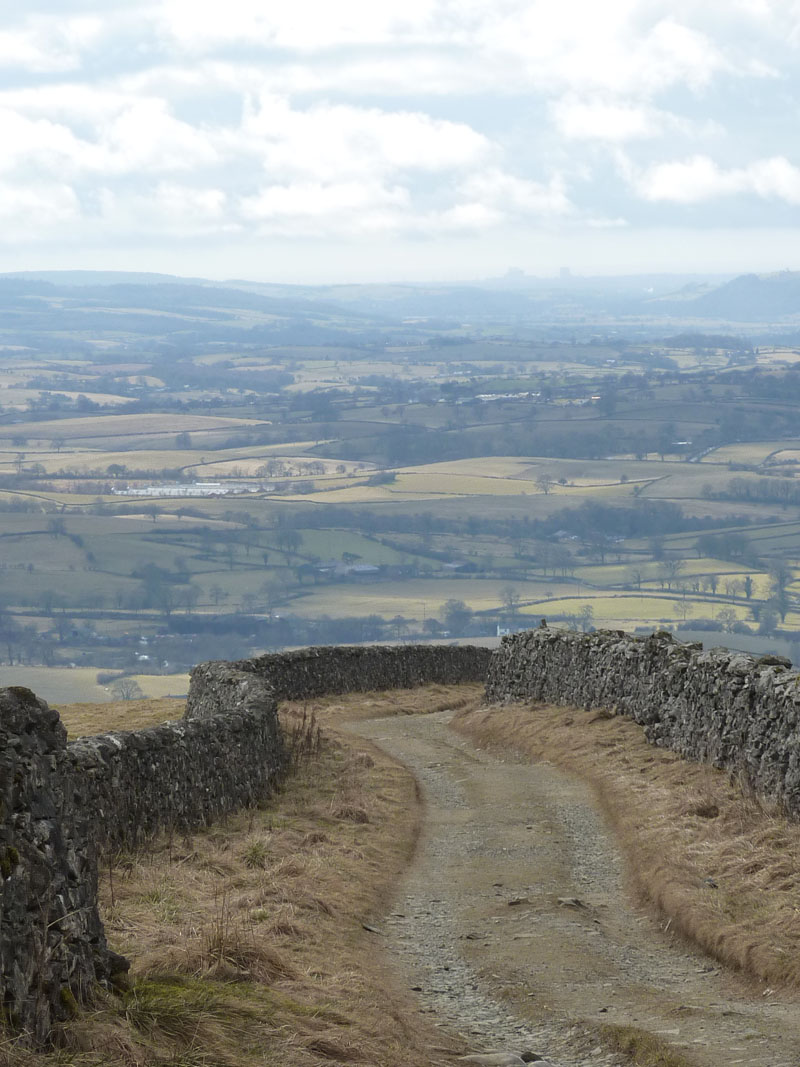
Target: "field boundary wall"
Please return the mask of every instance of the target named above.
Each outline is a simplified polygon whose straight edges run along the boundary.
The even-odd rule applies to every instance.
[[[784,657],[752,655],[720,648],[703,651],[702,645],[677,643],[667,631],[637,638],[621,631],[599,631],[588,635],[545,627],[505,637],[493,657],[487,678],[486,697],[492,703],[533,701],[611,710],[641,724],[650,743],[672,749],[685,757],[724,769],[760,796],[776,801],[793,817],[800,817],[800,675]]]
[[[161,830],[189,833],[219,817],[264,799],[279,781],[287,762],[276,710],[280,699],[308,699],[322,694],[410,687],[431,683],[484,682],[491,654],[488,649],[466,646],[310,648],[243,661],[200,664],[193,670],[185,715],[181,720],[131,732],[114,732],[69,742],[58,713],[25,688],[0,688],[0,982],[5,1028],[33,1047],[47,1043],[54,1025],[88,1002],[98,985],[118,985],[128,963],[108,948],[97,902],[98,866],[104,855],[139,846]]]

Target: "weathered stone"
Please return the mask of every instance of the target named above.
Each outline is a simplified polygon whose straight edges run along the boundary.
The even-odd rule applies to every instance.
[[[277,718],[277,700],[336,693],[484,680],[490,656],[487,649],[437,646],[405,646],[398,648],[318,648],[238,662],[201,664],[194,670],[184,719],[135,732],[110,733],[69,743],[57,713],[26,689],[0,689],[0,988],[7,1027],[39,1045],[46,1041],[54,1024],[67,1018],[88,1000],[96,981],[116,989],[125,986],[126,961],[108,949],[97,907],[98,852],[134,847],[161,830],[191,831],[222,815],[259,802],[273,789],[284,769],[285,753]]]
[[[0,981],[5,1019],[33,1043],[44,1043],[54,1022],[69,1017],[77,1001],[85,1001],[96,981],[108,978],[107,948],[96,905],[97,867],[94,845],[80,811],[70,804],[70,774],[65,731],[57,713],[25,688],[0,688],[0,872],[2,876],[0,940]]]
[[[800,674],[788,670],[789,661],[777,656],[755,656],[718,648],[704,651],[696,645],[679,645],[670,634],[660,632],[641,638],[614,631],[599,631],[589,635],[544,628],[505,637],[492,659],[487,680],[487,699],[497,702],[538,700],[559,704],[612,708],[641,724],[650,742],[673,750],[687,758],[711,763],[739,777],[761,796],[779,801],[792,816],[800,816],[800,737],[797,712],[800,689]]]
[[[245,679],[254,675],[265,681],[275,699],[306,699],[325,694],[412,687],[423,684],[454,684],[484,680],[492,657],[490,650],[474,646],[409,645],[405,646],[324,646],[264,656],[234,663],[206,663],[194,668],[190,684],[187,715],[193,717],[214,714],[223,703],[226,707],[253,699]]]

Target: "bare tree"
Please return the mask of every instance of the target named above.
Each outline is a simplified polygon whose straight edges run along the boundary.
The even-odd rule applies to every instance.
[[[121,677],[114,682],[111,687],[111,692],[117,699],[126,701],[143,698],[144,694],[139,684],[135,679],[128,677]]]
[[[507,616],[509,623],[513,623],[517,616],[520,599],[520,595],[514,587],[510,586],[505,586],[500,592],[501,600]]]

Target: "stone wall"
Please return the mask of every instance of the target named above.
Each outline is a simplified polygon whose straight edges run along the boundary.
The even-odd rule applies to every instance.
[[[473,646],[408,645],[404,646],[323,646],[264,656],[234,663],[208,663],[199,665],[192,672],[187,705],[189,716],[213,714],[232,701],[247,701],[249,692],[246,679],[253,676],[264,681],[276,699],[307,699],[326,694],[413,687],[424,684],[458,684],[485,680],[492,654],[489,649]]]
[[[800,815],[800,674],[791,670],[789,661],[779,656],[756,656],[717,648],[703,652],[701,644],[683,645],[663,631],[640,639],[616,630],[586,635],[543,627],[504,638],[493,657],[487,680],[486,696],[491,702],[536,701],[611,709],[640,723],[650,741],[694,760],[708,762],[739,777],[760,795],[779,801],[794,817]]]
[[[258,802],[274,787],[286,760],[277,720],[277,700],[343,692],[484,680],[490,656],[486,649],[406,645],[399,648],[320,648],[232,663],[202,663],[193,672],[184,719],[135,732],[110,733],[69,743],[57,713],[25,689],[0,689],[0,873],[2,880],[0,927],[0,992],[7,1027],[36,1044],[45,1042],[54,1025],[87,1000],[97,982],[109,984],[128,964],[108,949],[97,905],[98,854],[136,846],[162,829],[192,830],[223,814]]]
[[[206,719],[189,719],[128,733],[114,733],[70,743],[68,750],[72,764],[75,805],[90,814],[92,840],[103,850],[132,849],[162,830],[185,832],[207,825],[220,816],[260,802],[273,790],[283,770],[283,747],[274,712],[273,701],[260,710],[238,709]]]
[[[97,869],[95,850],[80,810],[70,804],[70,771],[66,748],[66,733],[57,714],[25,688],[0,688],[0,871],[2,878],[0,929],[0,987],[4,1018],[12,1029],[26,1032],[36,1044],[45,1040],[54,1021],[65,1019],[79,1000],[85,1000],[97,979],[109,979],[114,959],[108,952],[96,905]]]

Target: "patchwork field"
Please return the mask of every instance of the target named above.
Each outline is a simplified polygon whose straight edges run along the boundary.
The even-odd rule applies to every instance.
[[[412,315],[364,328],[370,312],[325,309],[312,327],[335,333],[324,341],[250,338],[251,327],[302,332],[296,309],[284,320],[249,292],[233,317],[246,329],[239,340],[153,342],[152,331],[137,338],[116,328],[134,314],[96,298],[111,331],[80,338],[72,359],[57,348],[0,346],[0,655],[14,671],[57,669],[79,697],[106,700],[88,663],[136,678],[149,695],[182,690],[186,670],[200,658],[241,657],[267,648],[358,640],[485,639],[545,616],[562,625],[707,625],[710,632],[793,639],[800,596],[800,444],[793,376],[770,367],[794,356],[785,346],[755,353],[734,338],[719,344],[599,341],[595,335],[543,340],[510,321],[470,329]],[[153,309],[147,330],[202,330],[194,308]],[[358,287],[344,287],[339,297],[359,306]]]

